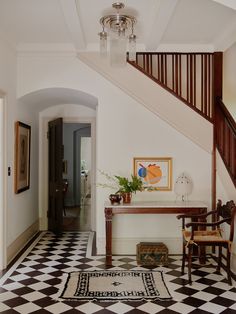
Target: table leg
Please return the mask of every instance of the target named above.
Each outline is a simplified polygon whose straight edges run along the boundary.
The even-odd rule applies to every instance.
[[[206,264],[206,250],[205,246],[200,246],[199,249],[199,263],[202,264]],[[204,210],[203,208],[200,212],[200,214],[205,214],[206,212],[205,208]],[[200,219],[200,222],[206,222],[206,218],[202,218],[204,219]],[[204,227],[200,227],[200,230],[206,230],[206,228]]]
[[[106,266],[112,266],[112,208],[105,208],[105,219],[106,237]]]

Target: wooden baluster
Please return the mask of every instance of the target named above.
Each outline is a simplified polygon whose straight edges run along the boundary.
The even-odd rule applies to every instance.
[[[163,58],[163,54],[161,54],[161,83],[164,83],[164,69]]]
[[[187,56],[187,65],[186,69],[187,69],[186,77],[187,87],[187,101],[189,104],[189,54],[185,55]]]
[[[208,100],[207,115],[209,117],[211,117],[211,61],[210,54],[208,54],[208,89],[207,87],[208,91]]]
[[[151,53],[150,58],[150,64],[151,72],[150,73],[152,77],[153,75],[153,56]]]
[[[203,112],[203,85],[204,87],[203,82],[203,56],[201,53],[201,112]]]
[[[146,54],[146,58],[147,70],[146,70],[148,74],[150,74],[149,61],[149,54]]]
[[[175,82],[174,77],[175,79],[174,70],[174,54],[172,54],[172,89],[174,92],[175,88]]]
[[[204,58],[204,108],[203,112],[206,116],[207,112],[207,56],[205,53]]]
[[[157,55],[157,59],[158,63],[157,61],[158,67],[157,66],[158,69],[158,79],[160,82],[160,54]]]
[[[194,54],[193,63],[193,78],[194,82],[193,87],[193,106],[196,107],[196,54]]]
[[[178,91],[179,86],[178,83],[178,54],[175,54],[175,91],[177,95],[179,94]]]
[[[190,59],[190,103],[192,106],[193,102],[193,61],[192,54],[189,55]]]
[[[164,57],[164,84],[167,85],[167,54],[165,54]]]
[[[180,90],[179,94],[181,98],[182,96],[182,54],[179,54],[179,92]]]
[[[143,52],[143,68],[145,71],[145,54]]]

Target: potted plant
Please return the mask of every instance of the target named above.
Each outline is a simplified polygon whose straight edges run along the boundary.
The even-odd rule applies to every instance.
[[[132,175],[130,181],[128,178],[119,176],[115,176],[118,181],[119,187],[119,191],[118,189],[117,193],[121,194],[124,203],[131,203],[132,193],[136,193],[138,191],[142,191],[143,187],[143,184],[141,179],[136,176]]]
[[[99,186],[101,186],[105,188],[110,188],[116,190],[115,194],[110,194],[109,200],[110,199],[112,204],[115,203],[119,203],[121,199],[120,195],[123,199],[123,203],[130,203],[131,201],[132,193],[136,193],[138,191],[142,191],[143,189],[143,185],[142,180],[138,177],[134,175],[131,175],[131,178],[124,177],[116,175],[114,176],[109,175],[103,171],[100,171],[101,174],[105,176],[109,183],[99,184]]]

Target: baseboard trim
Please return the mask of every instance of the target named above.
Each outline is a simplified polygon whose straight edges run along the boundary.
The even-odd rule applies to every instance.
[[[39,230],[39,220],[38,220],[34,223],[15,239],[15,241],[10,244],[7,248],[7,265],[13,260],[22,249],[22,248],[26,246],[26,245]]]
[[[182,254],[182,238],[113,238],[112,241],[112,250],[114,255],[135,255],[136,253],[136,245],[140,242],[163,242],[167,247],[169,251],[169,254]],[[105,253],[105,249],[106,245],[105,238],[97,238],[96,244],[97,250],[97,254],[100,255],[104,255]]]

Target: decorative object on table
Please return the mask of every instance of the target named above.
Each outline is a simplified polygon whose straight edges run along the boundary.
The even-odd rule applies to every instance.
[[[112,205],[116,204],[120,204],[120,202],[122,198],[120,194],[110,194],[109,197],[110,200]]]
[[[30,188],[30,148],[31,132],[31,128],[30,126],[19,121],[18,120],[15,124],[15,193],[20,193]]]
[[[121,195],[123,199],[123,203],[131,203],[132,193],[136,193],[138,191],[142,191],[143,189],[143,185],[142,180],[138,177],[134,175],[131,175],[131,178],[124,177],[116,175],[113,176],[109,175],[103,171],[100,171],[101,174],[105,176],[105,177],[109,183],[99,184],[97,185],[106,188],[114,189],[116,190],[115,194],[117,194]]]
[[[168,249],[164,243],[160,242],[140,242],[136,247],[137,264],[139,265],[152,266],[164,265],[168,264]]]
[[[175,183],[174,190],[178,198],[178,196],[180,196],[182,201],[187,201],[188,199],[188,195],[190,195],[192,191],[193,186],[192,183],[191,179],[186,175],[183,173],[176,179]]]
[[[144,190],[151,191],[161,190],[162,191],[167,191],[172,189],[172,158],[168,157],[136,157],[133,159],[134,175],[141,179],[143,183]]]
[[[96,301],[135,301],[162,300],[171,299],[171,296],[165,284],[162,272],[158,271],[122,270],[106,270],[98,271],[87,271],[73,272],[65,275],[67,278],[61,294],[59,290],[59,300]]]

